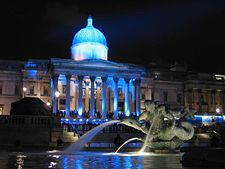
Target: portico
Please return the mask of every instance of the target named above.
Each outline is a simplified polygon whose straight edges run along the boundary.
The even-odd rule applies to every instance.
[[[58,97],[57,99],[54,94],[52,98],[54,108],[52,113],[57,113],[58,109],[59,110],[64,108],[66,116],[69,116],[71,111],[76,110],[78,113],[78,117],[82,117],[84,112],[89,113],[89,118],[96,118],[96,112],[100,113],[101,118],[106,118],[109,116],[109,112],[113,112],[113,118],[117,119],[119,110],[124,113],[125,116],[130,116],[131,111],[135,112],[138,115],[140,112],[140,81],[142,77],[143,73],[141,68],[132,66],[99,59],[91,60],[76,61],[68,59],[51,59],[52,71],[53,74],[52,79],[52,91],[58,91],[65,94]],[[118,108],[118,101],[122,102],[123,106]],[[65,107],[61,106],[63,98],[65,101]],[[134,104],[135,109],[131,109],[131,104]],[[123,91],[118,94],[118,90]],[[66,88],[66,92],[62,91]],[[135,92],[131,91],[135,88]],[[64,85],[58,85],[60,84],[66,84]]]

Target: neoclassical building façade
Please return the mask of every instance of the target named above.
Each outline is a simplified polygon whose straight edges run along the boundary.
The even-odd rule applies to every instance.
[[[182,106],[197,110],[198,112],[223,114],[225,109],[225,75],[218,75],[206,73],[191,72],[178,65],[174,65],[169,69],[160,69],[151,67],[145,68],[137,65],[113,62],[108,60],[108,48],[105,36],[97,29],[93,25],[92,17],[88,17],[87,26],[76,33],[71,46],[71,59],[64,59],[52,58],[48,60],[37,60],[31,59],[27,61],[14,61],[0,60],[0,115],[6,115],[10,114],[11,103],[19,100],[24,97],[37,97],[49,104],[52,108],[53,113],[57,113],[60,110],[64,111],[66,116],[71,116],[71,111],[75,110],[78,114],[78,118],[83,116],[84,112],[88,112],[90,118],[95,118],[97,112],[104,118],[108,117],[108,113],[111,112],[114,118],[118,119],[118,112],[123,112],[127,117],[133,112],[138,116],[144,108],[143,102],[147,99],[156,101],[167,104],[174,108]]]

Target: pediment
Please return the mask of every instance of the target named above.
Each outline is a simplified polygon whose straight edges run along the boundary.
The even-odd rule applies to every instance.
[[[129,67],[125,64],[118,63],[110,61],[109,61],[98,59],[90,59],[92,60],[88,60],[78,61],[74,63],[78,66],[90,67],[101,68],[113,68],[126,69]]]

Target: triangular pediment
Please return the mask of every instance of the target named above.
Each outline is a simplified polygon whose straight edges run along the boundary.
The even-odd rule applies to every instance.
[[[90,59],[79,61],[75,61],[71,59],[57,59],[53,58],[52,60],[51,58],[51,64],[52,64],[56,67],[74,67],[79,68],[77,67],[90,68],[94,68],[99,69],[97,68],[112,69],[139,69],[139,67],[135,65],[133,65],[121,63],[99,59]]]
[[[78,67],[78,65],[83,66],[92,67],[101,68],[99,67],[106,68],[125,68],[125,69],[129,67],[125,64],[118,63],[110,61],[103,60],[99,59],[87,59],[89,60],[77,61],[75,62]]]

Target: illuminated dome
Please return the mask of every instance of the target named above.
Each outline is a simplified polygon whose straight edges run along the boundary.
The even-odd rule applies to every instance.
[[[102,32],[101,32],[93,26],[91,17],[88,17],[87,24],[87,26],[79,31],[78,31],[74,37],[71,48],[71,58],[77,61],[81,60],[90,59],[100,59],[107,60],[108,58],[108,51],[107,42],[105,37]]]

